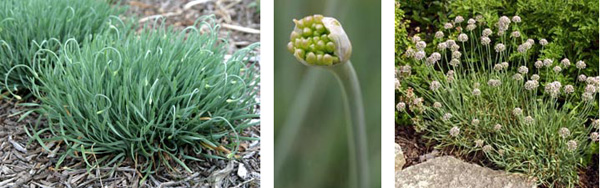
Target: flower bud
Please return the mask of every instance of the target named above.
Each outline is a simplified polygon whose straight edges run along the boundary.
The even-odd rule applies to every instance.
[[[339,22],[334,18],[328,17],[324,17],[321,15],[312,15],[299,20],[294,19],[295,27],[290,36],[290,41],[287,46],[289,52],[293,53],[297,60],[306,65],[330,66],[348,61],[351,55],[352,47],[349,39]]]

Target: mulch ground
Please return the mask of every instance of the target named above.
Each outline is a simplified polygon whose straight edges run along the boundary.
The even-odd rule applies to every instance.
[[[468,162],[482,165],[494,169],[500,169],[494,166],[491,162],[486,160],[484,156],[480,153],[476,153],[467,155],[461,155],[451,148],[445,148],[441,150],[434,149],[435,143],[429,143],[423,136],[423,134],[417,133],[412,126],[406,125],[396,125],[395,142],[400,145],[404,154],[406,162],[402,169],[418,164],[434,157],[445,155],[451,155]],[[586,167],[581,168],[578,172],[581,184],[578,188],[599,188],[599,170],[598,155],[593,155],[593,161]],[[540,188],[544,188],[546,187],[540,186]]]
[[[0,102],[0,187],[39,187],[43,188],[58,187],[193,187],[260,187],[260,141],[246,141],[240,144],[239,160],[230,160],[204,159],[200,161],[185,161],[194,173],[188,173],[180,167],[175,170],[162,170],[152,175],[141,184],[137,183],[141,178],[131,162],[127,161],[117,168],[94,168],[89,171],[84,162],[75,158],[67,157],[59,169],[55,168],[61,152],[66,148],[58,142],[46,143],[52,151],[45,151],[37,142],[31,141],[25,130],[35,122],[37,115],[33,114],[18,122],[19,115],[11,116],[25,109],[17,105],[16,101],[3,98]],[[221,25],[220,36],[228,39],[229,53],[259,41],[260,19],[256,0],[148,0],[132,1],[126,0],[122,2],[130,7],[127,13],[120,17],[135,17],[149,21],[159,16],[167,17],[166,24],[177,29],[182,29],[193,24],[196,19],[204,15],[215,14],[216,21]],[[260,137],[260,127],[256,126],[243,131],[239,136]],[[50,135],[42,134],[43,138]]]

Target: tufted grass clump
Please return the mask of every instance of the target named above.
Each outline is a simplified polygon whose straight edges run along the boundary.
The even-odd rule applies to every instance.
[[[404,79],[422,98],[417,98],[411,91],[409,96],[401,96],[401,101],[397,106],[398,111],[415,114],[413,120],[418,131],[427,133],[425,137],[439,143],[439,147],[448,147],[457,148],[462,154],[475,153],[482,153],[495,165],[508,171],[524,173],[533,177],[541,184],[552,187],[573,187],[579,183],[577,172],[584,160],[584,154],[591,143],[598,141],[598,119],[589,120],[588,116],[597,100],[598,86],[600,78],[595,75],[580,75],[573,86],[555,80],[566,77],[562,70],[574,65],[580,72],[586,68],[585,62],[567,59],[537,59],[528,55],[536,46],[543,50],[548,41],[544,39],[527,39],[519,32],[520,17],[516,16],[511,19],[505,16],[501,17],[493,28],[485,28],[485,24],[477,19],[466,20],[458,15],[453,22],[444,24],[445,30],[436,32],[433,42],[437,50],[428,56],[424,50],[427,44],[417,36],[413,38],[414,48],[407,49],[404,55],[416,64],[422,64],[425,68],[415,75],[417,80],[426,82],[426,84],[409,79]],[[399,69],[396,76],[403,77],[410,76],[412,71],[410,66],[406,65]]]
[[[33,110],[47,120],[47,126],[36,125],[30,135],[42,145],[51,141],[61,141],[67,149],[58,162],[58,167],[66,156],[80,157],[92,168],[100,166],[118,165],[126,160],[134,162],[137,170],[147,176],[165,167],[175,170],[175,166],[191,171],[186,165],[186,161],[196,161],[205,158],[235,159],[240,141],[254,138],[241,137],[238,133],[258,123],[251,120],[259,117],[257,110],[258,71],[255,66],[247,62],[257,44],[253,45],[235,52],[228,61],[224,59],[227,49],[226,41],[218,38],[218,27],[211,16],[198,20],[196,26],[177,31],[162,26],[146,27],[140,34],[118,35],[125,32],[109,32],[96,36],[80,49],[78,40],[70,39],[61,44],[63,49],[56,54],[48,49],[40,50],[39,61],[54,59],[54,66],[43,66],[32,89],[34,94],[40,101],[41,105],[29,104],[38,107]],[[45,132],[53,135],[45,140],[38,135]]]
[[[30,86],[28,78],[34,76],[31,72],[17,67],[10,75],[5,76],[10,69],[18,65],[25,65],[31,67],[37,67],[33,62],[33,58],[36,52],[40,49],[46,49],[57,51],[60,43],[69,38],[74,38],[79,41],[93,34],[102,32],[110,27],[111,17],[124,11],[120,8],[114,8],[105,1],[93,0],[2,0],[0,5],[0,89],[5,92],[8,86],[13,90],[27,88]],[[55,40],[47,40],[52,38]]]

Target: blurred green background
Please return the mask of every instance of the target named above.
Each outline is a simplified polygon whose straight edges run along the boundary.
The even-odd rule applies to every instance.
[[[380,1],[364,0],[279,0],[275,2],[275,54],[274,77],[275,100],[275,187],[349,187],[349,154],[347,136],[347,126],[344,113],[340,87],[332,74],[323,69],[308,68],[297,61],[286,49],[290,34],[294,27],[292,19],[299,19],[311,14],[320,14],[338,19],[348,35],[353,45],[353,53],[351,59],[359,78],[365,105],[370,171],[371,187],[380,187],[380,175],[381,157],[380,153],[381,103],[380,43],[381,39]]]

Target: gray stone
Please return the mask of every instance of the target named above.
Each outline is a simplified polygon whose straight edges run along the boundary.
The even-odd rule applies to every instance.
[[[403,153],[402,149],[400,145],[396,143],[395,146],[395,171],[403,170],[402,169],[402,168],[406,162]]]
[[[448,187],[457,188],[535,188],[536,185],[533,179],[520,174],[513,174],[498,170],[494,170],[477,165],[464,162],[451,156],[443,156],[427,160],[426,162],[418,164],[396,172],[396,188],[444,188]]]

